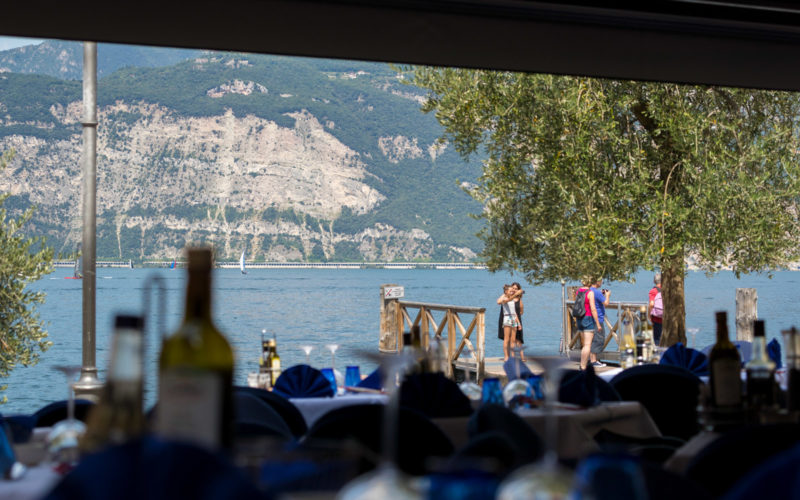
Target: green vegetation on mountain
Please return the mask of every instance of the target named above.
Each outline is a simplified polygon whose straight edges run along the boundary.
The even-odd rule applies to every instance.
[[[367,173],[360,181],[383,197],[367,210],[355,210],[343,205],[338,216],[321,216],[277,205],[263,205],[257,198],[251,206],[225,208],[224,221],[229,224],[251,220],[286,223],[315,231],[316,236],[299,237],[283,234],[284,241],[262,237],[265,254],[272,244],[299,250],[303,259],[364,260],[363,246],[352,239],[365,237],[363,231],[374,227],[397,231],[423,230],[432,240],[419,246],[428,250],[413,253],[418,259],[449,260],[460,258],[453,249],[466,247],[478,253],[482,245],[475,235],[482,224],[469,216],[482,209],[461,187],[462,182],[474,183],[480,173],[479,162],[465,162],[452,147],[434,151],[433,147],[443,130],[434,117],[419,112],[422,91],[399,80],[396,72],[387,64],[232,53],[203,53],[168,67],[154,60],[153,67],[123,67],[98,81],[98,107],[108,112],[98,126],[105,150],[98,153],[98,169],[103,183],[103,166],[140,144],[131,143],[131,127],[147,127],[150,113],[137,105],[156,106],[167,113],[169,122],[187,123],[180,133],[192,136],[198,120],[218,120],[223,116],[240,121],[252,116],[291,131],[298,127],[297,113],[311,114],[327,133],[354,152]],[[0,73],[0,141],[11,136],[46,140],[46,145],[37,144],[39,157],[18,157],[14,168],[35,168],[44,150],[58,156],[67,142],[79,144],[81,83],[39,75]],[[144,258],[174,246],[177,242],[203,235],[198,231],[185,232],[181,224],[166,221],[168,217],[185,221],[203,221],[218,210],[213,204],[194,201],[190,192],[180,202],[160,200],[157,190],[152,197],[138,198],[124,206],[114,205],[98,215],[98,258]],[[220,172],[221,142],[210,142],[193,151],[170,146],[145,153],[147,186],[169,185],[172,178],[186,175],[186,164],[208,163],[208,169]],[[63,250],[69,250],[67,240],[79,208],[74,201],[60,231],[48,230],[48,237]],[[141,173],[118,168],[112,175],[120,182],[142,183]],[[225,240],[254,238],[244,230],[231,229]],[[61,163],[70,175],[79,173],[79,164]],[[193,189],[203,189],[198,178],[188,179]],[[331,241],[318,241],[320,232],[330,233]],[[245,175],[258,179],[264,172],[251,171]],[[132,223],[144,224],[140,230],[122,226]],[[50,227],[52,221],[39,224],[34,227]],[[296,132],[303,141],[302,128]]]

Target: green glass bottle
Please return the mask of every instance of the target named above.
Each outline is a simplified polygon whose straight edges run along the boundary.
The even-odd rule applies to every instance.
[[[737,410],[742,408],[741,358],[737,349],[729,339],[727,323],[727,312],[721,311],[716,313],[717,339],[709,354],[709,362],[711,397],[712,406],[718,409]]]
[[[165,438],[186,441],[213,449],[230,448],[232,444],[233,430],[233,410],[232,383],[234,367],[234,357],[230,344],[213,323],[211,312],[211,292],[212,252],[208,247],[188,250],[188,279],[185,314],[183,323],[173,335],[164,340],[159,360],[159,400],[156,415],[156,432]]]

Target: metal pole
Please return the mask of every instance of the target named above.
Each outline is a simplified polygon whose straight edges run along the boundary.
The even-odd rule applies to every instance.
[[[83,130],[82,153],[82,218],[83,222],[82,241],[82,263],[83,267],[82,290],[82,365],[80,377],[75,386],[75,392],[85,396],[96,395],[102,385],[97,378],[96,355],[96,156],[97,134],[97,47],[96,42],[84,42],[83,85],[83,113],[82,124]]]

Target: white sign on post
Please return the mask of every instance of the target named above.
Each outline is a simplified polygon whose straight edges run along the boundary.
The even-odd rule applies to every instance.
[[[394,287],[384,287],[384,299],[398,299],[404,297],[404,287],[400,286]]]

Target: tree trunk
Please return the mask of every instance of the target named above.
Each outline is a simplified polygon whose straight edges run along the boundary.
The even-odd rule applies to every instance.
[[[664,309],[663,318],[663,325],[661,346],[671,346],[680,341],[686,346],[685,321],[685,304],[684,281],[685,275],[683,254],[675,256],[664,256],[662,260],[662,297]]]

